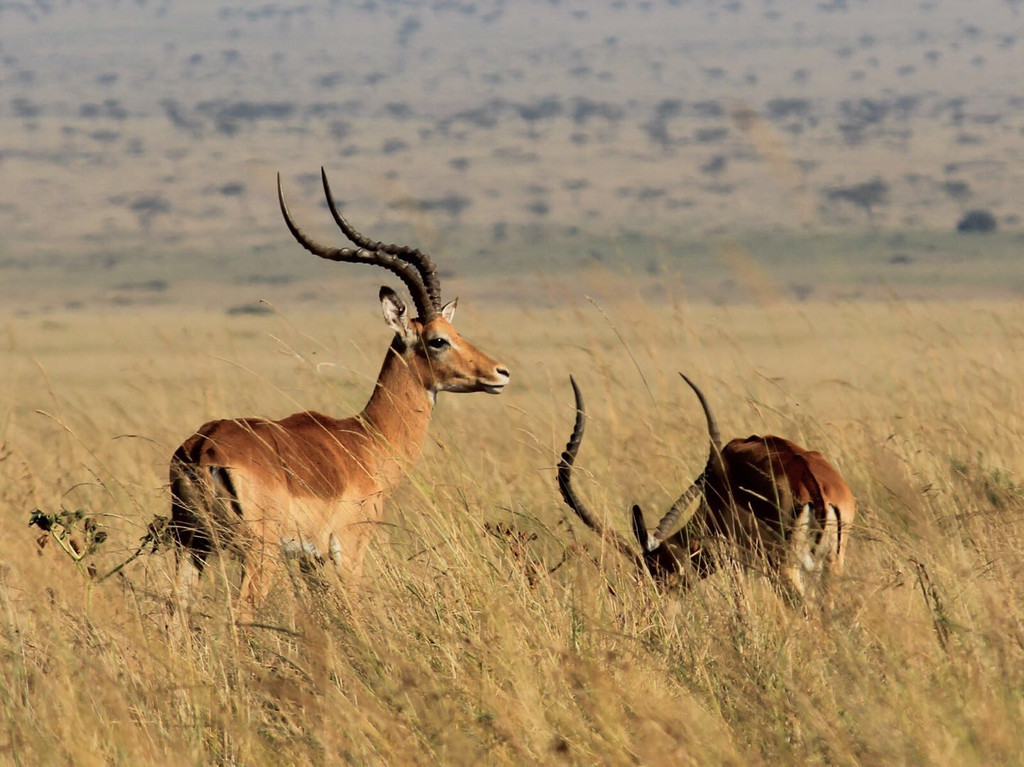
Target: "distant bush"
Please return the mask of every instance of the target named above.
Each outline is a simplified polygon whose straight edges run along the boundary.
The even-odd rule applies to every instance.
[[[230,316],[262,316],[274,314],[274,310],[268,305],[264,303],[252,303],[250,304],[238,305],[230,307],[226,310],[226,314]]]
[[[642,126],[650,141],[659,145],[663,148],[669,148],[673,142],[668,129],[668,121],[678,116],[682,112],[683,102],[677,99],[667,99],[661,101],[655,106],[653,118]]]
[[[117,120],[123,120],[127,118],[128,114],[127,110],[123,108],[117,99],[105,99],[102,104],[88,103],[80,105],[79,110],[79,116],[85,118],[109,118]]]
[[[390,117],[398,119],[407,119],[414,116],[414,111],[411,106],[405,103],[397,102],[390,102],[384,106],[384,112]]]
[[[811,112],[811,104],[809,100],[805,98],[774,98],[765,103],[765,111],[770,120],[780,120],[793,118],[797,118],[801,119],[809,116]]]
[[[700,172],[710,175],[717,175],[725,171],[728,163],[727,157],[723,155],[716,155],[700,166]]]
[[[26,97],[15,97],[11,102],[11,107],[13,112],[16,117],[24,119],[32,119],[40,116],[42,112],[42,108]]]
[[[168,290],[169,286],[168,281],[161,279],[153,279],[144,281],[120,283],[114,286],[115,290],[125,291],[154,292],[160,293]]]
[[[694,140],[698,143],[713,143],[718,142],[726,138],[729,132],[728,128],[722,127],[713,127],[709,128],[700,128],[695,131],[694,136]]]
[[[561,115],[563,111],[563,106],[558,97],[550,96],[530,104],[516,104],[515,108],[521,118],[530,123],[552,118]]]
[[[215,188],[216,192],[226,197],[241,197],[245,195],[246,191],[246,187],[244,183],[236,181],[226,183]]]
[[[166,214],[171,211],[171,203],[158,192],[151,193],[142,193],[131,196],[127,195],[118,195],[107,198],[111,205],[122,206],[136,215],[142,228],[148,230],[155,216]]]
[[[573,98],[571,105],[571,118],[577,125],[582,125],[592,118],[600,118],[612,122],[620,120],[624,115],[624,109],[612,103],[594,100],[584,97]]]
[[[889,185],[883,179],[876,177],[870,181],[846,186],[835,187],[825,190],[825,197],[831,201],[845,201],[860,207],[867,213],[869,220],[873,218],[873,212],[875,208],[888,202]]]
[[[201,121],[192,118],[188,113],[185,107],[175,100],[170,98],[166,98],[161,100],[160,104],[166,117],[174,127],[187,131],[195,135],[199,134],[203,127]]]
[[[403,20],[398,29],[396,35],[396,40],[399,46],[403,47],[407,46],[410,40],[423,26],[422,22],[414,16],[408,16]]]
[[[152,193],[150,194],[140,194],[128,203],[128,208],[135,213],[141,216],[151,216],[169,212],[171,208],[170,204],[160,193]]]
[[[486,105],[457,112],[445,117],[439,122],[438,129],[443,134],[447,134],[450,127],[457,123],[465,123],[472,127],[487,129],[495,127],[498,123],[507,105],[503,100],[491,100]]]
[[[988,233],[997,230],[997,222],[995,216],[987,210],[981,209],[977,209],[968,212],[961,218],[957,225],[957,231],[960,233]]]
[[[314,84],[321,88],[331,90],[345,83],[346,79],[344,74],[340,72],[328,72],[330,73],[320,74],[313,78]]]
[[[202,102],[197,105],[198,113],[213,120],[217,131],[224,135],[233,136],[240,130],[243,124],[253,124],[258,121],[269,120],[281,121],[291,119],[296,111],[296,104],[292,102],[277,102],[229,101],[220,99]]]
[[[462,195],[451,193],[437,198],[412,200],[403,200],[392,203],[391,207],[397,209],[409,209],[428,213],[436,211],[444,212],[456,218],[467,208],[472,204],[471,199]]]
[[[348,121],[342,120],[332,120],[328,126],[328,130],[332,138],[338,141],[341,141],[345,139],[350,135],[351,129],[351,125]]]
[[[722,117],[725,113],[724,107],[717,102],[708,100],[693,103],[692,108],[697,117],[714,118]]]
[[[962,201],[968,199],[971,195],[971,191],[970,186],[967,182],[959,180],[951,180],[943,183],[942,187],[946,194],[951,198],[958,201]]]

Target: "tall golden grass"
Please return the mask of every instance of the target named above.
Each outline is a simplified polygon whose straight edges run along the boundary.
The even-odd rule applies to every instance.
[[[423,459],[391,499],[360,583],[324,586],[298,578],[279,582],[254,627],[232,627],[232,562],[210,568],[190,634],[169,639],[167,605],[174,560],[168,551],[141,557],[100,583],[26,525],[30,510],[86,509],[110,535],[91,560],[100,576],[131,554],[154,514],[167,514],[166,462],[175,446],[206,419],[237,415],[279,416],[306,408],[347,415],[363,405],[389,339],[371,311],[352,307],[330,316],[64,316],[6,320],[0,354],[0,502],[8,532],[0,541],[0,755],[11,764],[987,764],[1016,762],[1024,739],[1024,486],[1024,307],[1007,303],[821,303],[718,307],[624,301],[597,307],[587,302],[556,308],[464,307],[459,328],[511,366],[513,383],[502,397],[441,395]],[[675,371],[685,370],[706,389],[727,437],[774,431],[821,450],[842,470],[857,496],[859,513],[834,611],[827,620],[788,608],[761,574],[728,569],[686,594],[661,595],[567,513],[557,494],[553,469],[573,421],[570,371],[584,387],[590,418],[576,476],[578,489],[612,526],[624,531],[630,502],[662,511],[703,465],[707,441],[700,408]]]

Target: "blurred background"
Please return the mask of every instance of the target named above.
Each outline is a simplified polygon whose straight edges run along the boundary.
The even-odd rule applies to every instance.
[[[1024,16],[1020,0],[834,0],[812,3],[783,0],[602,2],[386,1],[307,3],[0,0],[0,311],[20,314],[173,304],[242,310],[255,299],[329,305],[378,281],[369,271],[335,268],[303,256],[280,221],[274,186],[279,170],[295,217],[314,237],[342,244],[324,205],[318,168],[326,167],[339,203],[356,226],[374,238],[408,242],[430,251],[450,279],[476,281],[472,290],[519,302],[556,300],[566,293],[614,294],[623,276],[649,301],[668,294],[723,302],[874,297],[1018,296],[1024,288],[1020,199],[1024,198],[1024,104],[1019,85]]]

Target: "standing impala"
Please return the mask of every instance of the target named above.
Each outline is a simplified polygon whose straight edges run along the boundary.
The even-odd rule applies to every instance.
[[[807,450],[786,439],[769,435],[734,439],[723,446],[717,424],[703,393],[689,378],[682,376],[698,396],[706,417],[711,445],[706,469],[676,501],[652,533],[647,530],[642,510],[634,504],[632,526],[641,554],[623,537],[613,533],[610,538],[613,545],[627,556],[646,567],[659,582],[670,583],[708,577],[717,567],[716,541],[731,541],[747,561],[764,561],[796,601],[805,595],[804,573],[821,573],[825,604],[831,605],[830,578],[842,570],[848,534],[855,512],[854,497],[840,474],[820,453]],[[572,378],[577,414],[573,432],[559,463],[558,480],[564,500],[587,525],[604,536],[603,526],[581,501],[571,485],[571,470],[583,437],[584,415],[582,395]],[[700,500],[697,509],[676,533],[670,534],[683,513],[695,500]]]
[[[300,557],[320,562],[330,560],[341,572],[358,574],[374,523],[382,519],[384,494],[398,482],[420,453],[438,391],[500,393],[509,381],[508,369],[463,339],[452,326],[457,301],[441,305],[440,283],[431,258],[415,249],[372,241],[359,233],[340,215],[322,170],[323,185],[331,213],[341,230],[357,248],[329,248],[313,241],[297,227],[287,209],[278,175],[278,200],[289,231],[307,251],[328,260],[378,265],[396,274],[407,287],[419,317],[411,319],[402,300],[391,288],[381,287],[380,296],[385,322],[395,332],[369,402],[359,414],[342,420],[314,412],[297,413],[277,421],[254,418],[215,420],[204,425],[175,451],[170,466],[173,535],[179,546],[176,592],[181,600],[186,599],[212,552],[228,551],[242,560],[243,573],[239,598],[246,616],[263,600],[283,558]]]

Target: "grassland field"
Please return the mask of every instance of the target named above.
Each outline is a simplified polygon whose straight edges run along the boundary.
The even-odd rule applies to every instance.
[[[153,515],[167,515],[166,463],[173,448],[204,420],[231,415],[279,416],[308,407],[339,415],[356,411],[368,396],[389,338],[370,292],[330,311],[276,304],[275,314],[228,316],[195,308],[58,312],[5,319],[0,384],[0,500],[9,532],[0,543],[2,758],[12,764],[860,764],[1012,764],[1019,754],[1024,682],[1024,486],[1021,306],[1013,301],[787,300],[715,306],[683,298],[646,301],[626,278],[599,300],[561,297],[542,306],[476,298],[472,279],[461,285],[459,329],[510,366],[513,384],[502,396],[441,395],[423,458],[390,500],[362,582],[320,590],[299,579],[278,582],[255,627],[234,629],[229,599],[234,565],[210,569],[191,636],[175,641],[165,629],[174,558],[166,549],[134,560],[120,575],[98,582],[26,524],[30,510],[86,509],[110,536],[89,560],[101,576],[133,552]],[[785,605],[761,573],[737,570],[720,573],[689,593],[662,595],[567,513],[558,496],[553,470],[573,420],[569,374],[583,387],[590,419],[579,461],[578,488],[611,525],[625,531],[628,504],[662,511],[704,464],[706,438],[699,406],[675,373],[681,369],[704,384],[727,436],[773,431],[822,450],[844,472],[858,499],[858,516],[834,613],[807,617]]]
[[[1024,726],[1024,343],[1020,53],[1020,2],[610,2],[394,1],[316,4],[201,2],[0,3],[0,513],[9,533],[0,538],[0,763],[18,765],[987,765],[1021,763]],[[188,633],[168,631],[174,555],[165,547],[129,561],[154,518],[170,513],[166,469],[171,452],[201,424],[216,417],[356,412],[368,398],[390,338],[374,296],[390,276],[319,261],[300,251],[282,226],[273,184],[280,171],[294,216],[313,237],[337,244],[316,169],[325,165],[344,213],[371,237],[420,246],[438,260],[446,298],[460,296],[457,327],[513,372],[502,396],[441,395],[422,458],[388,501],[363,580],[343,584],[282,577],[252,625],[237,627],[230,597],[239,573],[231,560],[210,568]],[[663,512],[705,464],[705,421],[679,370],[706,391],[727,437],[772,431],[820,450],[844,473],[859,507],[833,612],[790,609],[763,573],[731,567],[686,593],[663,594],[567,511],[557,492],[554,468],[574,420],[569,374],[581,384],[589,414],[575,485],[612,528],[626,532],[629,504]],[[107,538],[78,565],[27,519],[34,510],[84,512]],[[955,230],[969,210],[989,213],[998,232],[961,236]]]

